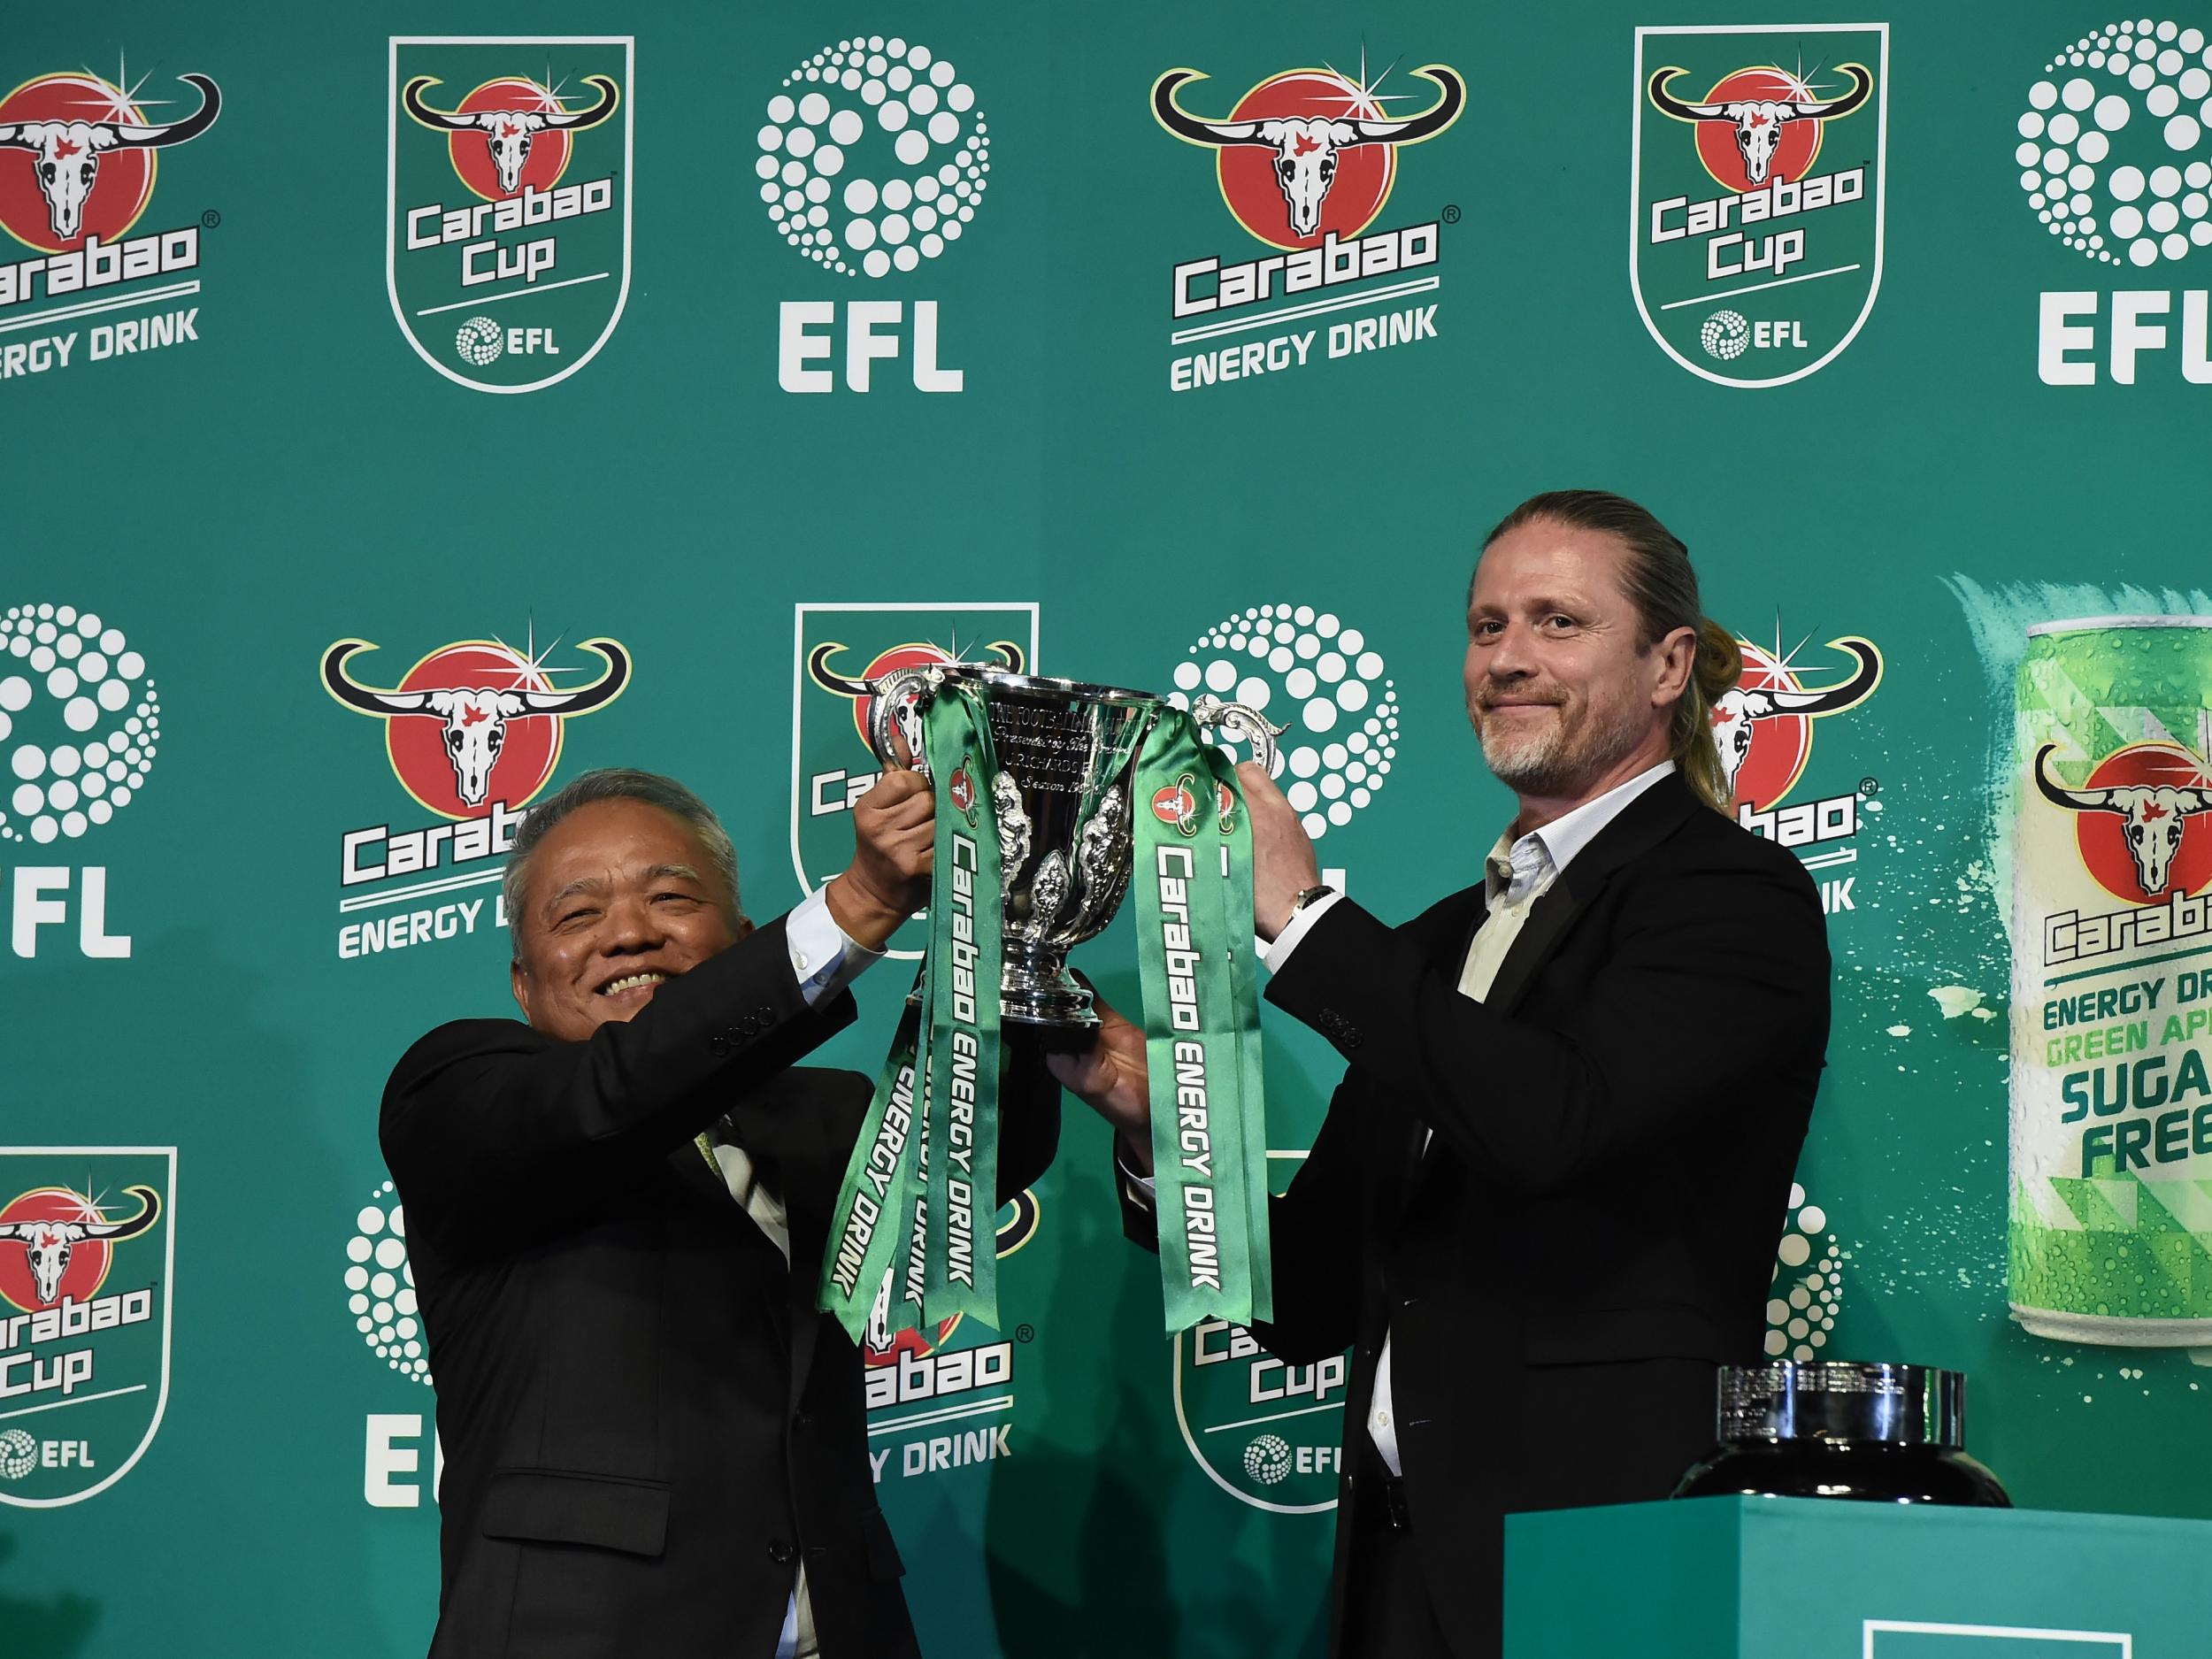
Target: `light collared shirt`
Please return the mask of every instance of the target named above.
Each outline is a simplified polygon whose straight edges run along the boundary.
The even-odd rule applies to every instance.
[[[791,964],[803,998],[810,1009],[835,995],[885,954],[862,947],[838,926],[826,904],[826,886],[801,902],[785,918],[785,934]],[[719,1123],[698,1138],[701,1148],[722,1178],[733,1197],[789,1263],[790,1247],[787,1211],[780,1195],[756,1175],[751,1157],[742,1148],[723,1137]],[[776,1659],[808,1659],[819,1653],[803,1565],[798,1569],[776,1652]]]
[[[1530,910],[1576,856],[1636,798],[1677,769],[1671,759],[1651,768],[1547,825],[1515,839],[1502,832],[1485,859],[1486,913],[1463,963],[1457,989],[1479,1002],[1486,998]],[[1394,1477],[1402,1474],[1392,1395],[1392,1340],[1386,1327],[1366,1425],[1383,1463]],[[1279,970],[1308,927],[1339,895],[1332,895],[1303,910],[1279,936],[1267,959],[1271,972]],[[1424,1141],[1424,1156],[1434,1134],[1432,1128]]]

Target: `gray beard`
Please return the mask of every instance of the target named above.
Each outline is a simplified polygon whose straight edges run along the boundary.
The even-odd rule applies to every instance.
[[[1548,797],[1572,795],[1632,750],[1643,734],[1635,726],[1626,724],[1609,731],[1586,730],[1571,733],[1557,727],[1540,737],[1510,740],[1483,734],[1480,738],[1486,765],[1500,781],[1518,795]]]

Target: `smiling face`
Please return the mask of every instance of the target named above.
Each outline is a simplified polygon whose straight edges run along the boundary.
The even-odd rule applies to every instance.
[[[1471,595],[1463,680],[1469,715],[1491,771],[1518,795],[1565,810],[1667,758],[1669,716],[1686,681],[1694,631],[1679,628],[1647,650],[1640,649],[1640,618],[1622,582],[1624,548],[1617,537],[1539,517],[1502,534],[1481,556]]]
[[[513,994],[530,1025],[558,1040],[582,1041],[604,1022],[627,1020],[649,1002],[660,984],[705,961],[750,932],[697,836],[683,819],[642,801],[613,798],[579,807],[549,829],[529,854],[526,902],[513,918],[518,956],[511,974]]]

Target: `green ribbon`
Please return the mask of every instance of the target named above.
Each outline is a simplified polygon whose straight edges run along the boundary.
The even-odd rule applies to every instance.
[[[925,741],[940,787],[929,927],[931,1002],[926,1054],[928,1247],[925,1254],[926,1311],[932,1321],[967,1313],[996,1328],[995,1237],[1002,914],[990,734],[980,701],[964,686],[950,681],[931,700],[925,715]]]
[[[818,1306],[833,1314],[857,1345],[866,1338],[872,1312],[881,1310],[885,1335],[966,1313],[996,1328],[995,1253],[1002,926],[999,849],[990,781],[995,771],[987,718],[974,694],[956,683],[940,688],[924,712],[924,738],[938,800],[928,934],[924,958],[841,1186],[818,1290]]]
[[[1247,814],[1233,769],[1186,712],[1165,709],[1140,759],[1133,825],[1140,960],[1166,1329],[1178,1332],[1208,1317],[1243,1325],[1271,1317],[1261,1051],[1251,941],[1251,853]]]
[[[910,1148],[922,1125],[914,1101],[923,976],[918,975],[916,994],[910,995],[864,1121],[836,1201],[818,1292],[818,1307],[833,1313],[857,1345],[863,1340],[879,1286],[892,1269],[910,1179]]]

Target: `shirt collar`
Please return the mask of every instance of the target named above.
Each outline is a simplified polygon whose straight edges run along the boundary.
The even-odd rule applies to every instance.
[[[1509,831],[1502,833],[1485,860],[1486,902],[1493,905],[1513,887],[1524,893],[1541,879],[1564,871],[1572,859],[1636,798],[1678,769],[1671,758],[1642,772],[1534,831],[1509,841]]]

